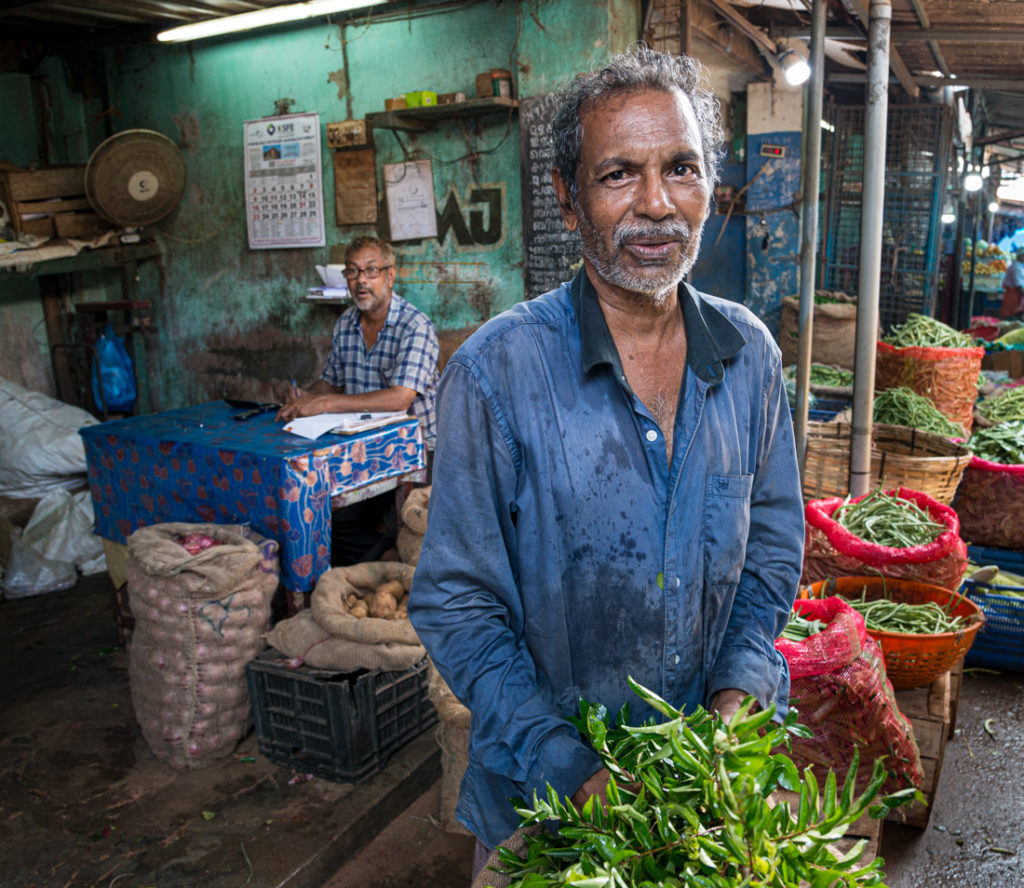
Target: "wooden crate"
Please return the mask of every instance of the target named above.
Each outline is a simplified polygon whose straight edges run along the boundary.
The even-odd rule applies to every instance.
[[[85,194],[85,165],[72,165],[32,171],[24,170],[0,170],[0,199],[8,209],[12,226],[17,235],[30,234],[47,238],[88,236],[109,228],[109,224],[94,212]]]
[[[911,723],[921,756],[924,775],[921,790],[927,801],[927,805],[915,801],[911,806],[897,809],[890,813],[885,819],[924,829],[927,825],[941,773],[946,743],[951,731],[955,706],[953,688],[959,693],[959,685],[948,671],[940,676],[929,686],[896,691],[895,696],[898,707]]]

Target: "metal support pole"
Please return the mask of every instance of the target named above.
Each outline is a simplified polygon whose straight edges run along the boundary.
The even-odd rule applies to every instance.
[[[814,0],[812,11],[812,26],[809,63],[811,68],[811,76],[805,96],[805,113],[804,150],[802,161],[801,243],[800,252],[798,343],[795,418],[795,433],[798,461],[802,479],[805,468],[813,327],[815,266],[818,238],[818,221],[821,149],[821,127],[824,86],[824,51],[826,16],[826,0]]]
[[[869,11],[869,20],[864,147],[864,165],[861,210],[861,238],[859,264],[859,280],[850,464],[850,494],[856,496],[866,493],[870,486],[873,400],[875,381],[876,338],[879,320],[879,300],[883,222],[887,125],[889,52],[892,10],[890,0],[872,0]]]

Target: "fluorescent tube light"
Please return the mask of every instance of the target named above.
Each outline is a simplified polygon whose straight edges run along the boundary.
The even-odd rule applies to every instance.
[[[157,40],[161,42],[178,42],[195,40],[295,21],[378,5],[388,0],[308,0],[304,2],[272,7],[203,21],[172,28],[157,34]]]

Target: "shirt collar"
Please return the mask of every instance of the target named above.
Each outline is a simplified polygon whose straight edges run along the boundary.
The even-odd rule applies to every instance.
[[[682,310],[687,343],[687,365],[701,379],[714,385],[724,378],[724,361],[734,356],[745,345],[745,340],[736,326],[717,309],[710,305],[701,293],[685,282],[680,282],[677,293]],[[571,282],[571,300],[580,326],[582,367],[586,373],[599,364],[606,363],[621,371],[621,361],[599,304],[597,294],[583,267]]]

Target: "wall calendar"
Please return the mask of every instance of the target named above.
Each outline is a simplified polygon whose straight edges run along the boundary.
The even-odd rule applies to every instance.
[[[326,245],[322,186],[320,126],[317,112],[263,118],[244,122],[246,216],[250,249],[318,247]]]

